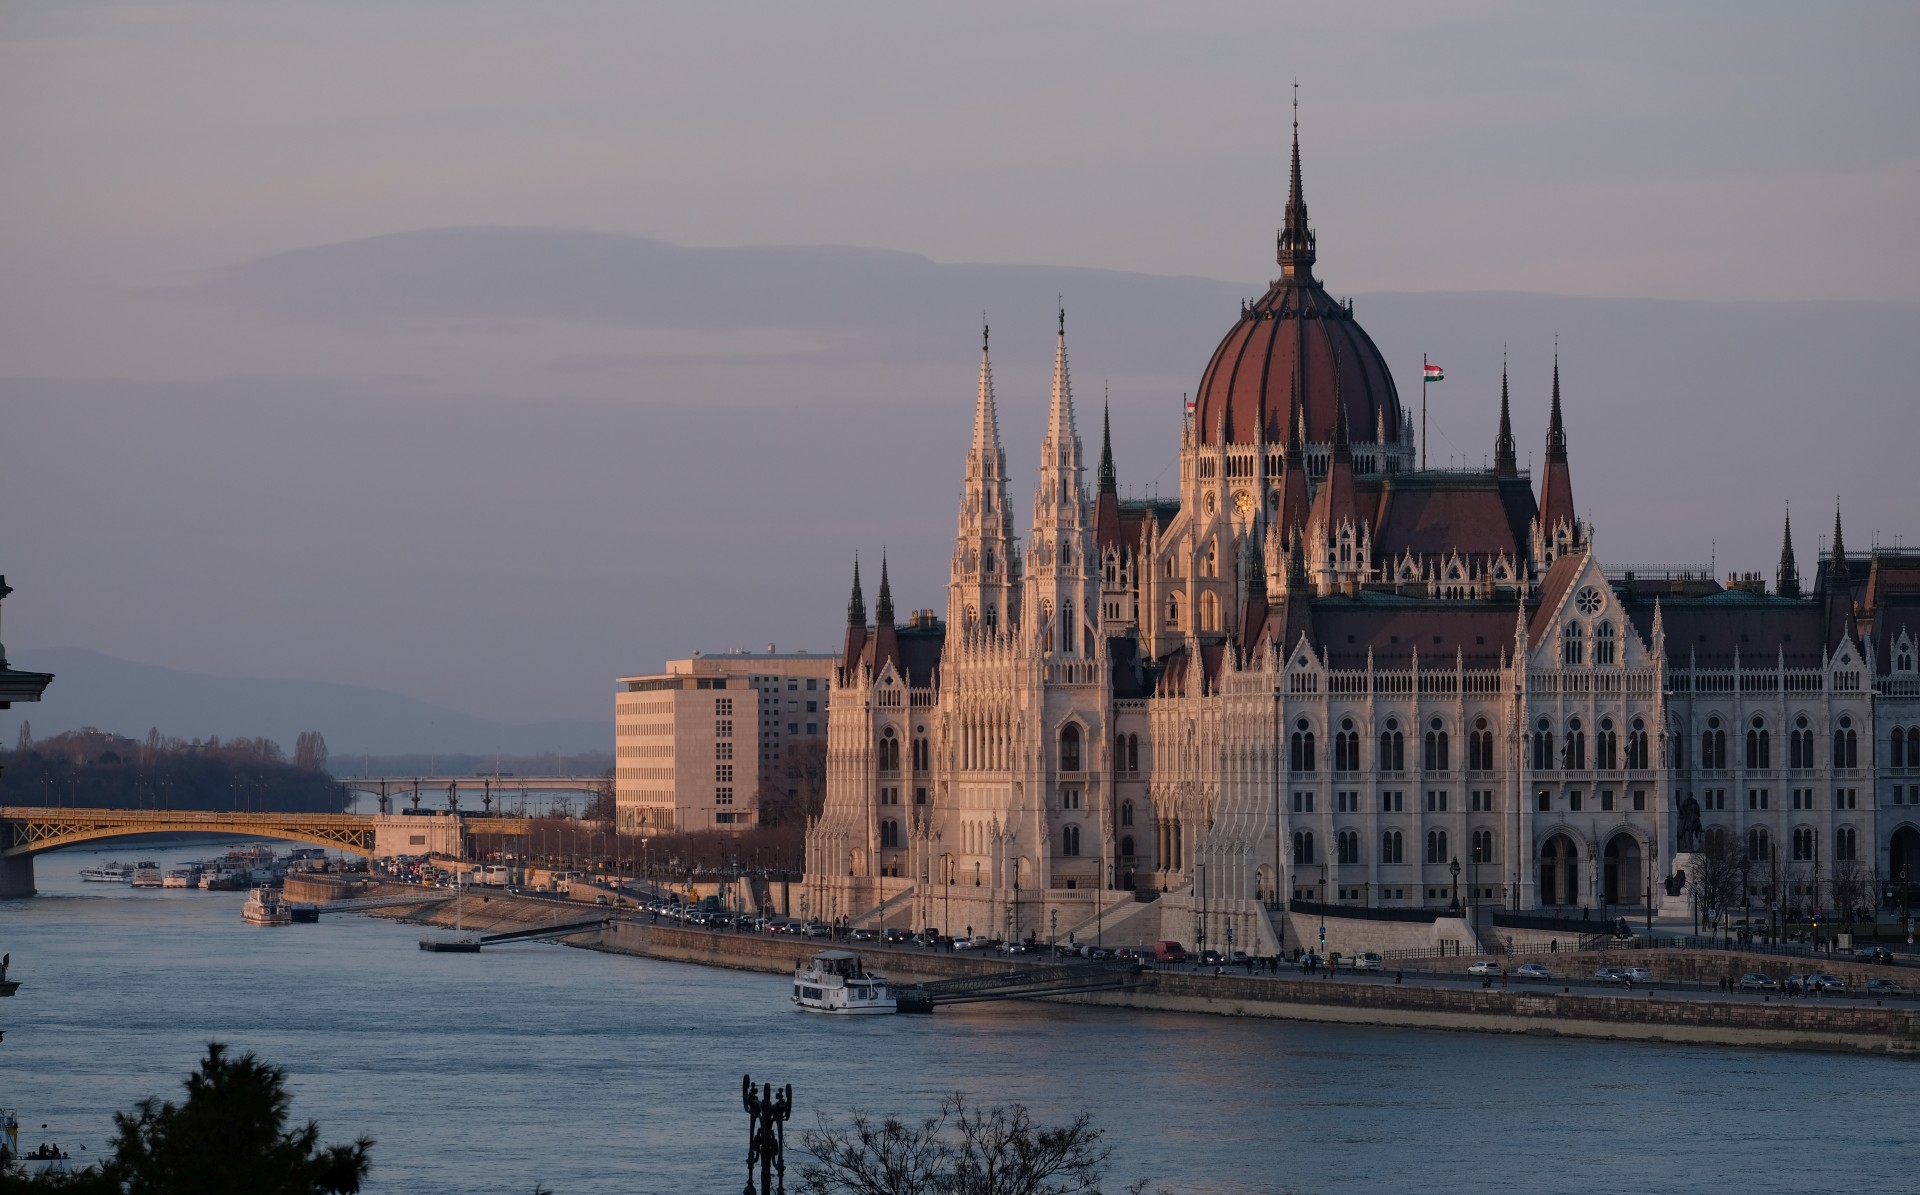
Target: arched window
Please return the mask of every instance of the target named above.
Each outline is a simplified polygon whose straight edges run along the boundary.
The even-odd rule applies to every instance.
[[[1314,863],[1314,837],[1312,831],[1296,831],[1293,835],[1293,861],[1295,865],[1310,865]]]
[[[1218,576],[1217,541],[1210,539],[1206,546],[1202,567],[1202,575],[1208,577]]]
[[[883,771],[898,771],[900,767],[900,750],[899,741],[894,728],[888,727],[882,733],[878,748],[878,768]]]
[[[1165,621],[1168,628],[1178,628],[1180,624],[1179,607],[1179,594],[1170,592],[1167,598]]]
[[[1584,663],[1584,634],[1582,626],[1576,622],[1569,622],[1565,627],[1563,633],[1563,665],[1576,666]]]
[[[1077,724],[1069,723],[1061,730],[1059,739],[1060,755],[1060,770],[1067,772],[1077,772],[1081,770],[1081,754],[1082,738],[1080,729]]]
[[[1357,771],[1360,767],[1359,735],[1351,719],[1343,719],[1340,730],[1336,733],[1335,741],[1334,770],[1342,772]]]
[[[1117,735],[1114,742],[1113,763],[1114,771],[1122,773],[1127,772],[1126,735]]]
[[[1297,724],[1290,742],[1290,770],[1294,772],[1311,772],[1316,770],[1315,759],[1315,737],[1308,722],[1302,718]]]
[[[1137,773],[1140,769],[1139,758],[1139,739],[1137,734],[1128,734],[1127,739],[1127,768],[1129,772]]]
[[[1043,652],[1050,652],[1054,651],[1055,635],[1055,628],[1053,616],[1053,609],[1051,601],[1042,601],[1040,609],[1040,622]]]
[[[1631,770],[1646,770],[1649,766],[1649,747],[1648,736],[1643,719],[1637,717],[1632,720],[1628,741],[1626,766]]]
[[[1609,622],[1600,622],[1595,628],[1594,651],[1594,661],[1596,665],[1613,665],[1616,661],[1616,642],[1614,626]]]
[[[1708,719],[1707,729],[1702,733],[1701,758],[1701,768],[1709,770],[1724,770],[1726,766],[1726,738],[1718,716],[1713,716]]]
[[[1757,826],[1750,829],[1748,835],[1748,858],[1755,863],[1765,863],[1771,859],[1771,841],[1766,827]]]
[[[1203,632],[1217,632],[1220,628],[1218,597],[1211,589],[1203,592],[1200,598],[1200,621],[1199,630]]]
[[[1391,829],[1383,832],[1382,839],[1381,860],[1382,864],[1398,864],[1403,862],[1403,838],[1400,831]]]
[[[1532,737],[1532,767],[1536,770],[1553,770],[1556,766],[1554,751],[1554,736],[1548,720],[1543,717],[1539,721]]]
[[[1841,715],[1839,726],[1833,732],[1833,767],[1850,769],[1858,767],[1857,737],[1849,715]]]
[[[930,747],[926,735],[922,732],[917,734],[913,741],[912,748],[912,765],[915,771],[922,772],[930,770]]]
[[[881,820],[880,827],[880,847],[885,848],[896,848],[900,847],[899,823],[891,819]]]
[[[1120,842],[1120,854],[1123,859],[1133,859],[1136,853],[1135,840],[1132,836],[1124,836]]]
[[[1472,861],[1481,864],[1492,863],[1494,859],[1494,836],[1491,830],[1482,829],[1473,831],[1471,841]]]
[[[1469,736],[1469,751],[1468,768],[1474,771],[1492,771],[1495,766],[1494,736],[1486,718],[1478,717]]]
[[[1131,799],[1122,802],[1120,814],[1120,825],[1125,826],[1134,826],[1134,803]]]
[[[1446,831],[1436,829],[1428,832],[1427,839],[1427,863],[1432,864],[1446,863],[1448,859]]]
[[[1061,633],[1061,651],[1066,654],[1074,654],[1078,640],[1078,628],[1075,605],[1071,599],[1062,602],[1060,619]]]
[[[1770,767],[1770,742],[1764,719],[1757,715],[1752,720],[1746,736],[1746,753],[1745,766],[1749,769],[1764,769]]]
[[[1448,735],[1441,719],[1436,717],[1431,722],[1425,737],[1425,769],[1429,771],[1444,771],[1449,769],[1449,752]]]
[[[1360,841],[1358,832],[1353,830],[1342,830],[1337,834],[1338,862],[1343,865],[1354,865],[1360,863]]]
[[[989,603],[984,609],[984,623],[986,631],[991,634],[997,631],[998,619],[996,605]]]
[[[1603,717],[1596,735],[1595,744],[1596,767],[1603,770],[1612,770],[1618,767],[1617,737],[1612,719]]]
[[[1815,857],[1815,831],[1810,827],[1803,826],[1792,829],[1792,859],[1797,862],[1811,862]]]
[[[1564,744],[1562,766],[1568,770],[1585,770],[1587,766],[1587,744],[1585,732],[1579,718],[1569,719],[1566,740]]]
[[[1078,857],[1080,853],[1080,828],[1076,825],[1069,825],[1062,828],[1062,856],[1067,857]]]
[[[1856,859],[1857,842],[1854,827],[1842,826],[1834,830],[1834,857],[1836,861],[1851,861]]]
[[[1400,730],[1396,719],[1389,718],[1379,736],[1380,744],[1378,766],[1381,771],[1397,772],[1405,770],[1404,733]]]

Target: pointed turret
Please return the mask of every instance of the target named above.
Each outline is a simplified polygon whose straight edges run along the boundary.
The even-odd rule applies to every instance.
[[[1495,448],[1495,473],[1501,477],[1518,477],[1517,450],[1511,422],[1507,365],[1503,356],[1500,416]]]
[[[883,550],[882,572],[875,610],[874,643],[872,663],[876,676],[889,661],[904,678],[905,670],[899,654],[894,608],[890,588],[886,555]]]
[[[1112,453],[1110,423],[1110,409],[1103,403],[1102,449],[1098,477],[1098,488],[1094,524],[1095,549],[1102,553],[1125,550],[1124,535],[1121,525],[1116,473]]]
[[[1281,500],[1278,512],[1278,526],[1283,542],[1307,524],[1310,514],[1307,480],[1307,462],[1303,443],[1299,394],[1296,382],[1289,402],[1288,433],[1284,455]]]
[[[864,629],[867,624],[865,603],[860,578],[857,554],[854,564],[852,587],[848,610],[848,627]]]
[[[1570,550],[1578,538],[1578,525],[1571,490],[1567,443],[1563,422],[1557,346],[1554,356],[1550,421],[1546,442],[1545,470],[1540,492],[1539,521],[1545,543],[1556,558],[1563,545]]]
[[[1292,151],[1288,201],[1285,211],[1285,223],[1278,236],[1276,257],[1284,278],[1294,279],[1304,282],[1312,280],[1312,271],[1316,258],[1316,238],[1310,226],[1303,192],[1298,119],[1298,95],[1295,84]]]
[[[960,633],[954,636],[955,643],[974,627],[993,632],[1012,625],[1018,618],[1017,556],[1011,512],[1007,500],[1006,462],[1000,439],[990,363],[990,330],[983,320],[981,356],[972,441],[966,458],[955,548],[950,568],[948,625]]]
[[[856,554],[851,595],[848,608],[848,624],[846,629],[841,662],[841,683],[846,684],[855,683],[862,656],[867,640],[866,608],[861,586],[858,561]]]
[[[1783,532],[1783,542],[1776,580],[1776,591],[1781,597],[1800,598],[1801,591],[1793,544],[1790,507],[1785,516]]]
[[[1246,583],[1246,596],[1243,615],[1240,621],[1242,659],[1251,659],[1265,630],[1269,612],[1265,563],[1265,537],[1257,527],[1249,538],[1251,548]]]
[[[1073,405],[1062,305],[1059,311],[1053,383],[1035,502],[1024,606],[1037,619],[1052,611],[1053,627],[1029,624],[1036,643],[1054,642],[1055,650],[1071,655],[1080,654],[1091,644],[1090,630],[1098,625],[1098,583],[1102,572],[1094,559],[1093,506],[1084,488],[1084,458]]]
[[[1829,650],[1853,638],[1853,592],[1850,567],[1844,543],[1840,509],[1836,501],[1834,534],[1824,579],[1827,632],[1827,645]]]

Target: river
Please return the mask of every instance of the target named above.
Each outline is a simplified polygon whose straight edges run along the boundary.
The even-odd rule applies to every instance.
[[[1920,1098],[1920,1063],[1868,1058],[1378,1029],[1015,1004],[943,1010],[933,1017],[828,1019],[791,1011],[785,979],[542,945],[513,945],[470,956],[419,952],[420,930],[354,914],[276,930],[248,926],[238,916],[242,895],[81,884],[77,869],[102,855],[66,850],[36,860],[40,897],[0,904],[0,950],[10,951],[21,992],[0,1004],[0,1105],[19,1109],[24,1146],[55,1139],[79,1158],[104,1147],[114,1112],[152,1095],[174,1098],[210,1039],[252,1052],[288,1070],[296,1120],[317,1119],[325,1142],[374,1136],[372,1192],[530,1192],[540,1183],[558,1194],[735,1192],[745,1176],[741,1074],[795,1086],[794,1129],[857,1108],[922,1115],[955,1089],[981,1102],[1024,1101],[1045,1121],[1089,1110],[1115,1149],[1110,1192],[1148,1175],[1179,1192],[1727,1191],[1920,1190],[1920,1153],[1906,1124]],[[173,845],[157,854],[163,865],[216,852]]]

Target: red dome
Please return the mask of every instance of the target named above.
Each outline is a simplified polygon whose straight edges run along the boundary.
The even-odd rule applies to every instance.
[[[1330,443],[1342,397],[1346,405],[1352,441],[1373,442],[1376,427],[1384,426],[1386,438],[1396,440],[1400,433],[1401,412],[1391,374],[1375,344],[1347,310],[1312,279],[1282,278],[1248,311],[1222,341],[1205,370],[1195,400],[1196,437],[1203,444],[1217,440],[1224,416],[1225,442],[1285,444],[1291,397],[1298,377],[1306,443]]]

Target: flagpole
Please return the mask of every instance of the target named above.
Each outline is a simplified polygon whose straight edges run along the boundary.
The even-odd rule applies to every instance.
[[[1428,381],[1427,354],[1423,352],[1422,385],[1421,455],[1420,467],[1423,473],[1426,469],[1427,445],[1427,387]]]

